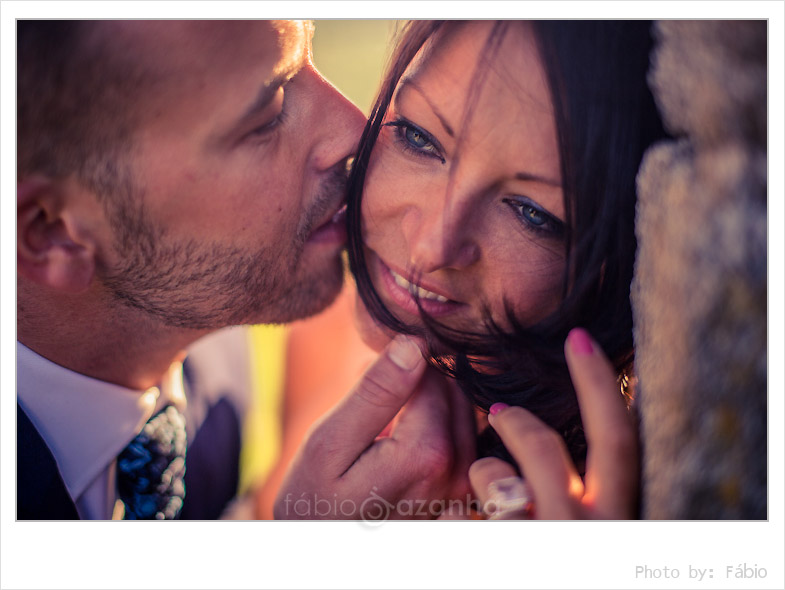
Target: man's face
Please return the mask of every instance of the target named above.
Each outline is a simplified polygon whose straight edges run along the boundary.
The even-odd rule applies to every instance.
[[[365,120],[358,110],[317,74],[310,57],[312,29],[308,23],[244,21],[145,22],[110,23],[112,48],[137,57],[152,74],[152,81],[142,93],[140,125],[135,129],[130,165],[132,196],[118,199],[109,208],[114,233],[113,244],[104,254],[98,274],[116,297],[172,326],[213,329],[233,324],[286,322],[318,312],[332,301],[342,285],[343,220],[332,221],[344,201],[345,159],[351,155]]]

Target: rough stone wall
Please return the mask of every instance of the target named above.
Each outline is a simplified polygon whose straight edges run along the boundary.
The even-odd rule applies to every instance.
[[[639,199],[636,223],[639,248],[632,294],[635,322],[636,366],[643,452],[642,517],[656,519],[759,519],[767,517],[767,139],[766,86],[767,26],[765,21],[662,21],[655,25],[656,46],[649,81],[668,132],[677,139],[654,147],[646,154],[638,178]]]

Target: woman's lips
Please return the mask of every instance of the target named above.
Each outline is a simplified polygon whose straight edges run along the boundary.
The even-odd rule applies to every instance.
[[[416,316],[420,314],[413,292],[417,295],[422,310],[429,315],[435,317],[444,316],[455,312],[466,305],[450,299],[445,295],[431,291],[411,282],[399,273],[394,271],[377,256],[378,275],[386,293],[391,300],[404,311]]]

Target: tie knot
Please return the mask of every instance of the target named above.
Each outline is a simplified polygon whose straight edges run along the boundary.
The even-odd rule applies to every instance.
[[[175,519],[182,507],[185,491],[183,479],[185,472],[186,434],[184,417],[174,406],[169,405],[149,420],[141,431],[118,456],[117,467],[118,494],[125,505],[125,519]]]

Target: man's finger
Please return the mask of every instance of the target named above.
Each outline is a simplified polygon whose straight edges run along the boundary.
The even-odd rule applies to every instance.
[[[336,477],[345,472],[370,445],[411,396],[424,371],[426,364],[420,349],[412,338],[399,334],[373,364],[369,367],[353,390],[321,420],[308,437],[304,451],[311,459],[320,460],[325,468],[331,470]]]
[[[588,445],[586,480],[586,500],[592,504],[601,518],[630,518],[637,498],[638,474],[638,457],[637,434],[633,418],[627,409],[619,387],[614,369],[601,349],[585,330],[577,328],[570,332],[565,345],[565,355],[578,399]]]

